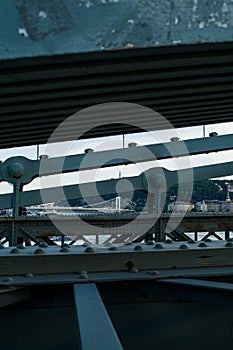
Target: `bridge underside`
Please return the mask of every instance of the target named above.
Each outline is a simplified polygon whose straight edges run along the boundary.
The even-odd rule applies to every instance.
[[[96,53],[76,54],[9,60],[1,61],[0,68],[0,125],[1,131],[0,148],[46,143],[50,135],[59,124],[74,113],[82,109],[96,104],[110,102],[130,102],[144,105],[160,113],[175,127],[184,127],[197,125],[232,121],[233,107],[232,97],[233,69],[233,42],[224,43],[183,45],[177,46],[120,50],[114,50]],[[81,137],[88,138],[140,131],[134,126],[118,124],[115,119],[116,124],[103,125],[94,130],[90,130]],[[148,128],[155,130],[162,127],[155,121],[148,124]],[[77,128],[81,129],[86,122],[85,118],[79,117]],[[66,131],[59,135],[59,140],[66,140],[70,133]]]

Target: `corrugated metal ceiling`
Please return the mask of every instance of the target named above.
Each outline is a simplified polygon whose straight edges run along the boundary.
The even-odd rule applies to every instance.
[[[226,43],[182,45],[178,46],[109,51],[93,53],[55,56],[17,60],[0,61],[0,148],[45,143],[55,128],[65,119],[81,109],[95,104],[109,102],[130,102],[144,105],[157,111],[170,121],[176,128],[197,125],[233,121],[233,42]],[[88,132],[84,137],[104,136],[136,131],[134,127],[119,125],[115,119],[116,124],[106,125]],[[65,130],[59,137],[64,140],[72,134],[71,130]],[[79,119],[80,126],[88,121]],[[150,129],[160,127],[152,123]]]

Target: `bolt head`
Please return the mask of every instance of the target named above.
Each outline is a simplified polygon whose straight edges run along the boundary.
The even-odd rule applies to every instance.
[[[208,246],[205,242],[201,242],[198,246],[204,248],[204,247],[208,247]]]
[[[45,254],[45,251],[43,249],[39,248],[35,250],[34,253],[34,254],[39,255]]]
[[[137,251],[142,251],[143,249],[144,248],[140,245],[136,245],[138,246],[135,246],[134,250]]]
[[[118,248],[115,246],[111,246],[107,249],[111,251],[116,251]]]
[[[152,270],[147,273],[152,276],[156,276],[159,275],[159,271],[157,270]]]
[[[45,242],[41,242],[39,245],[40,248],[47,248],[48,246],[49,245]]]
[[[60,252],[66,253],[70,252],[70,249],[68,247],[64,246],[60,249]]]
[[[139,270],[135,267],[131,267],[129,271],[131,273],[137,273],[138,271]]]
[[[21,251],[17,248],[13,248],[10,252],[12,254],[19,254],[20,252]]]
[[[233,247],[233,242],[227,242],[225,245],[225,247]]]
[[[179,249],[188,249],[188,246],[185,244],[181,244],[179,247]]]
[[[9,172],[11,176],[15,178],[19,178],[23,176],[24,174],[24,168],[22,164],[18,162],[15,162],[11,164],[9,168]]]
[[[160,243],[156,243],[158,244],[155,244],[154,248],[157,249],[164,249],[164,246]]]
[[[84,252],[87,253],[94,253],[95,251],[96,250],[92,247],[87,247]]]

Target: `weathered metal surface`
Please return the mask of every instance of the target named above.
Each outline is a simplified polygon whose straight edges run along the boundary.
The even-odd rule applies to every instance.
[[[124,165],[149,161],[158,160],[176,157],[196,155],[203,153],[216,152],[229,150],[233,148],[233,135],[223,135],[223,136],[204,138],[192,139],[181,141],[160,143],[158,144],[151,144],[129,148],[118,149],[103,151],[86,153],[68,156],[57,157],[51,158],[45,157],[40,160],[34,160],[19,156],[9,158],[0,165],[0,181],[7,181],[13,184],[16,177],[20,177],[20,184],[23,185],[30,183],[34,178],[38,177],[83,170],[108,167],[120,165]]]
[[[212,279],[217,278],[225,280],[232,277],[233,271],[233,266],[218,267],[214,266],[215,267],[208,267],[173,269],[164,269],[141,271],[136,272],[132,271],[106,272],[88,272],[84,270],[79,273],[75,273],[37,274],[28,273],[24,275],[14,275],[0,276],[0,285],[3,288],[8,288],[12,286],[29,287],[31,286],[56,285],[92,283],[108,283],[115,282],[119,283],[123,282],[135,282],[143,281],[147,282],[153,280],[163,281],[165,279],[178,279],[176,278],[195,279],[199,278]]]
[[[47,56],[59,54],[120,49],[125,48],[185,44],[208,42],[218,42],[229,41],[233,39],[233,30],[232,20],[233,4],[231,0],[219,0],[215,2],[196,0],[168,0],[164,1],[140,0],[76,0],[66,1],[50,0],[46,1],[42,0],[25,1],[21,0],[16,0],[8,2],[3,2],[0,20],[0,30],[2,34],[0,41],[0,53],[1,59],[18,58],[37,56]]]
[[[231,266],[233,263],[232,245],[229,247],[224,240],[217,242],[209,242],[204,244],[199,242],[183,244],[179,243],[174,243],[170,245],[163,243],[152,245],[140,244],[124,245],[120,246],[114,251],[106,247],[95,247],[71,246],[64,252],[58,247],[52,247],[42,248],[38,247],[12,248],[5,248],[0,250],[0,275],[6,276],[9,275],[36,274],[77,273],[82,271],[93,272],[108,272],[127,271],[132,272],[159,269],[193,268],[206,267],[216,267]]]
[[[123,350],[123,348],[106,309],[96,286],[94,283],[88,283],[83,285],[79,285],[75,284],[73,287],[77,317],[77,322],[80,334],[81,346],[82,349],[89,350],[97,349],[108,350],[111,348],[113,350]],[[98,314],[98,320],[95,318]]]
[[[94,104],[109,102],[131,102],[145,105],[162,114],[176,127],[232,121],[232,5],[232,1],[171,0],[161,1],[142,0],[106,1],[94,0],[80,1],[36,0],[30,1],[14,0],[6,2],[2,1],[0,21],[0,125],[2,132],[0,143],[1,148],[42,143],[46,143],[53,130],[70,115]],[[136,132],[135,121],[139,122],[143,119],[139,117],[130,120],[127,126],[117,124],[105,125],[94,118],[89,118],[90,129],[93,125],[100,127],[82,134],[83,138],[119,134],[125,132]],[[88,120],[80,117],[77,122],[77,129],[71,128],[60,133],[56,141],[76,138],[78,131],[84,130]],[[155,120],[147,123],[147,129],[152,130],[161,127]]]

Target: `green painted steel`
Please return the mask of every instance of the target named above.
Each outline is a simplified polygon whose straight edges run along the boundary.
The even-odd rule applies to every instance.
[[[42,156],[40,160],[34,160],[19,156],[9,158],[0,165],[0,181],[7,181],[13,184],[18,177],[20,180],[20,185],[24,185],[30,183],[34,178],[39,177],[76,171],[99,168],[110,167],[163,159],[194,155],[212,152],[231,150],[233,146],[233,135],[223,135],[223,136],[175,141],[149,145],[95,152],[93,151],[81,154],[50,158],[46,155]]]
[[[175,127],[181,127],[204,124],[232,121],[232,81],[233,65],[232,61],[233,43],[232,11],[233,4],[232,0],[209,1],[205,0],[159,0],[155,1],[147,0],[36,0],[29,1],[19,0],[6,1],[1,0],[0,27],[0,125],[1,132],[0,148],[46,143],[51,134],[58,125],[71,115],[85,108],[96,104],[110,102],[128,102],[140,104],[160,113]],[[120,134],[124,132],[138,132],[132,121],[127,125],[122,126],[116,118],[115,124],[109,123],[110,117],[103,126],[96,118],[88,118],[89,126],[98,126],[81,135],[82,138]],[[87,126],[87,119],[79,117],[76,130],[64,130],[56,141],[76,138],[77,132]],[[154,130],[159,127],[156,121],[148,124],[148,130]]]
[[[0,60],[28,57],[50,56],[74,53],[88,52],[138,47],[147,47],[210,42],[223,42],[233,40],[233,23],[232,19],[233,7],[233,0],[220,0],[216,1],[196,0],[112,0],[35,0],[28,1],[22,0],[13,0],[9,1],[1,0],[0,27]]]
[[[152,168],[144,172],[137,176],[127,177],[120,179],[114,179],[85,183],[78,185],[60,186],[28,191],[20,193],[19,206],[26,206],[44,203],[49,203],[61,200],[83,198],[83,194],[85,193],[86,198],[92,197],[97,190],[98,195],[103,196],[107,194],[113,194],[117,192],[117,185],[120,184],[121,192],[127,192],[133,189],[135,191],[143,191],[155,194],[157,186],[161,187],[162,192],[176,184],[181,183],[187,183],[210,178],[214,175],[215,177],[226,176],[231,176],[233,172],[233,162],[226,162],[228,163],[223,163],[193,168],[189,168],[176,171],[171,171],[164,168]],[[13,203],[12,201],[13,197],[12,194],[2,194],[0,197],[0,208],[11,208]]]

